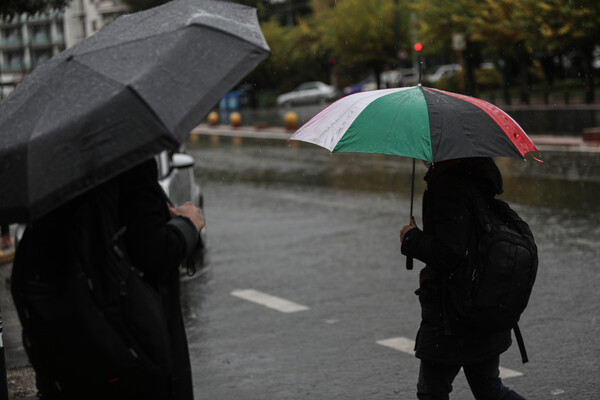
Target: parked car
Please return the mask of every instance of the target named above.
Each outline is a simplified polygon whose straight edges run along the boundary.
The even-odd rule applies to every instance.
[[[399,82],[399,86],[405,87],[412,86],[416,86],[419,82],[420,84],[419,70],[415,68],[404,68],[401,72],[401,76]]]
[[[357,83],[344,87],[343,92],[344,95],[348,95],[368,90],[372,90],[376,88],[376,81],[374,75],[369,75],[368,77]]]
[[[285,93],[278,96],[276,101],[278,106],[289,106],[297,104],[321,103],[335,101],[339,96],[338,90],[333,86],[317,81],[303,83],[291,92]]]
[[[438,67],[432,74],[429,74],[425,77],[427,81],[432,83],[436,83],[443,79],[448,79],[452,77],[459,71],[463,68],[458,64],[449,64],[443,65]]]
[[[194,159],[181,148],[179,152],[165,151],[162,152],[155,157],[158,168],[158,177],[159,183],[175,207],[179,206],[188,201],[192,201],[194,205],[202,210],[202,214],[204,217],[203,200],[203,196],[201,188],[195,179],[194,170]],[[204,259],[206,250],[207,234],[206,224],[200,232],[199,252],[201,252],[200,269],[204,266],[205,261]]]
[[[241,109],[245,102],[247,103],[244,90],[239,89],[239,90],[230,91],[220,100],[219,105],[219,110],[237,110]]]
[[[385,71],[380,74],[380,89],[400,87],[401,86],[415,86],[418,82],[418,73],[416,69],[408,68],[403,69],[397,69]],[[347,95],[359,92],[377,89],[377,83],[373,74],[358,83],[345,87],[343,91],[344,95]]]

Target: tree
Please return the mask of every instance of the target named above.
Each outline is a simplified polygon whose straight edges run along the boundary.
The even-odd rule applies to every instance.
[[[464,68],[464,76],[460,76],[463,83],[460,89],[473,96],[477,94],[477,85],[475,71],[482,60],[483,47],[478,41],[473,32],[472,22],[479,14],[482,1],[474,0],[457,0],[449,2],[445,0],[423,0],[415,6],[418,17],[419,37],[425,44],[425,54],[431,57],[437,57],[446,60],[459,59]],[[465,49],[458,52],[452,48],[452,39],[454,34],[464,34],[466,45]]]
[[[272,51],[272,55],[261,63],[245,80],[252,81],[261,88],[267,88],[278,87],[281,91],[290,90],[302,82],[312,80],[318,80],[329,81],[323,68],[327,53],[320,46],[317,34],[307,21],[301,20],[297,26],[282,26],[276,16],[269,21],[261,24],[263,34]]]
[[[600,3],[596,0],[536,0],[526,0],[531,5],[526,11],[525,18],[530,21],[531,26],[536,27],[536,33],[533,46],[541,46],[543,50],[556,54],[569,54],[574,55],[576,60],[580,60],[579,67],[586,95],[586,102],[594,103],[594,89],[593,52],[600,36]]]
[[[10,18],[23,13],[30,14],[34,14],[38,12],[42,12],[53,9],[63,9],[67,4],[69,0],[3,0],[0,4],[0,16],[4,18]]]
[[[374,74],[379,87],[379,75],[386,64],[395,64],[397,55],[396,30],[396,16],[398,12],[397,1],[389,0],[347,0],[335,2],[331,7],[331,2],[324,4],[320,3],[321,8],[315,9],[312,25],[322,43],[322,47],[336,55],[338,72],[352,76],[357,71],[371,70]],[[407,37],[405,24],[398,32],[401,37]]]
[[[466,61],[468,78],[468,56],[477,56],[472,50],[495,52],[504,62],[503,70],[505,95],[508,101],[507,88],[510,82],[509,66],[516,65],[521,85],[521,102],[529,102],[529,69],[535,56],[550,61],[554,55],[570,54],[581,60],[581,75],[584,80],[588,102],[594,101],[593,83],[592,54],[600,36],[600,3],[596,0],[457,0],[450,2],[443,0],[422,0],[417,6],[420,22],[420,34],[428,44],[427,51],[437,54],[447,54],[450,50],[450,32],[462,31],[467,37]],[[546,68],[549,82],[551,82],[551,70]]]
[[[478,5],[478,10],[471,22],[470,31],[473,40],[480,43],[492,43],[504,60],[505,69],[513,58],[518,63],[521,91],[521,102],[529,105],[530,99],[529,89],[530,85],[529,68],[531,64],[534,50],[532,46],[536,40],[536,29],[531,24],[531,20],[527,17],[528,11],[537,0],[486,0]],[[504,89],[506,90],[509,82],[505,80]],[[508,80],[508,75],[505,70],[503,76]],[[509,99],[505,91],[505,98]]]

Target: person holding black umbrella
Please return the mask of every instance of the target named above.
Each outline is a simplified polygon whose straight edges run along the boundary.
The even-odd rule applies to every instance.
[[[459,266],[466,254],[470,236],[475,225],[469,199],[470,191],[475,190],[482,195],[492,198],[503,191],[501,174],[491,157],[474,157],[438,162],[430,166],[425,177],[427,188],[423,197],[423,229],[417,228],[414,218],[400,230],[401,254],[418,259],[427,265],[420,271],[420,286],[416,293],[419,297],[422,311],[422,319],[416,342],[416,357],[421,360],[417,390],[417,398],[423,400],[448,399],[454,379],[462,367],[470,387],[476,399],[523,400],[522,396],[504,386],[499,375],[499,355],[511,346],[511,330],[489,333],[472,330],[456,319],[447,317],[452,314],[452,305],[444,295],[443,278]]]
[[[38,388],[43,399],[126,399],[193,400],[193,390],[190,362],[180,303],[179,266],[187,258],[192,257],[204,222],[200,210],[190,202],[176,208],[171,205],[157,180],[158,173],[156,162],[152,159],[130,169],[29,224],[19,245],[13,266],[12,287],[13,297],[22,323],[25,347],[37,375]],[[118,298],[131,296],[133,303],[117,300],[120,311],[114,313],[110,305],[86,306],[86,298],[77,282],[80,271],[92,271],[83,278],[90,283],[82,286],[92,292],[121,290],[110,283],[110,277],[98,269],[110,268],[109,258],[104,255],[115,245],[119,246],[118,253],[124,253],[129,263],[161,300],[149,305],[151,314],[160,316],[156,324],[149,324],[144,314],[137,314],[144,306],[135,308],[136,302],[148,300],[135,286],[126,286]],[[119,354],[117,337],[127,339],[133,331],[121,327],[144,326],[143,334],[136,339],[139,347],[125,347]],[[145,343],[157,337],[164,354]],[[105,329],[98,312],[112,322],[110,330]],[[152,360],[136,371],[137,360],[143,357]],[[125,320],[123,325],[115,324],[113,314]],[[73,301],[83,304],[83,311],[71,305]],[[112,241],[112,231],[117,231],[116,237],[122,235],[122,239]],[[132,311],[127,311],[128,304],[133,304]],[[128,359],[131,350],[135,358]],[[81,270],[78,264],[86,264]]]

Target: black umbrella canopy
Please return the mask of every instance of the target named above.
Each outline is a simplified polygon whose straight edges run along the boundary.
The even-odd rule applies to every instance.
[[[258,24],[255,9],[237,4],[215,0],[177,0],[143,12],[122,16],[94,35],[36,68],[0,106],[0,223],[31,221],[83,192],[166,149],[174,147],[183,142],[193,128],[220,99],[228,91],[270,52]]]

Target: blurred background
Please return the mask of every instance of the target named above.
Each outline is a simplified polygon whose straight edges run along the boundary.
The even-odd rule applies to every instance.
[[[354,92],[388,87],[411,86],[421,81],[424,85],[479,97],[499,105],[576,104],[597,104],[597,82],[600,71],[600,3],[595,0],[459,0],[242,0],[237,2],[256,7],[264,34],[273,52],[272,56],[258,66],[220,105],[221,109],[258,108],[287,105],[277,97],[286,92],[301,92],[300,84],[319,83],[330,86],[303,98],[299,93],[290,103],[325,102]],[[0,5],[0,72],[3,96],[7,95],[33,68],[52,56],[91,35],[123,13],[145,9],[166,2],[162,0],[10,0]]]

